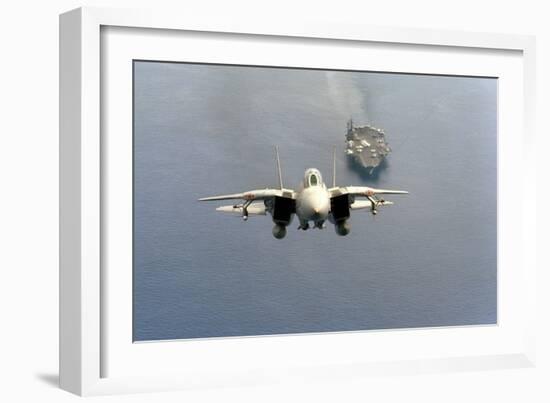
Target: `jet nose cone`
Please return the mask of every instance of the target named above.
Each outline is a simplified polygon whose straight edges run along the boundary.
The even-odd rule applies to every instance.
[[[326,218],[329,212],[330,206],[330,200],[327,192],[323,188],[319,187],[314,187],[306,188],[297,200],[297,213],[300,218],[305,221],[310,220],[318,221]]]
[[[328,207],[327,203],[319,202],[317,202],[311,206],[311,211],[312,219],[313,219],[317,220],[322,218],[328,214]]]

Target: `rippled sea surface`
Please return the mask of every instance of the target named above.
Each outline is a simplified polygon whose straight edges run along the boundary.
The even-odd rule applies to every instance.
[[[497,79],[204,65],[155,62],[134,62],[134,337],[135,341],[457,325],[495,324],[497,316],[497,232],[496,203]],[[273,239],[271,217],[251,217],[248,222],[215,211],[215,207],[232,202],[197,202],[199,197],[277,186],[274,144],[279,146],[285,187],[298,188],[305,169],[316,166],[331,183],[332,145],[338,145],[337,180],[338,185],[361,185],[408,190],[410,194],[387,197],[396,205],[381,208],[376,218],[364,212],[352,212],[352,232],[346,237],[339,237],[330,223],[325,230],[298,231],[294,219],[284,240]],[[371,124],[384,130],[392,151],[384,165],[371,176],[349,161],[343,152],[346,123],[351,116],[357,124]]]

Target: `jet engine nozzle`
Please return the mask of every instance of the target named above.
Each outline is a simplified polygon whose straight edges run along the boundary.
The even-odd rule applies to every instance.
[[[337,223],[335,226],[336,233],[341,236],[346,236],[350,231],[350,225],[347,220]]]
[[[277,239],[281,239],[285,237],[286,235],[286,227],[282,225],[276,224],[273,228],[272,232],[273,236]]]

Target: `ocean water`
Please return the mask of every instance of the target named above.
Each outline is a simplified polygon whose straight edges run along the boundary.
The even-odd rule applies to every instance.
[[[497,79],[357,72],[345,72],[134,61],[134,276],[133,293],[134,341],[440,326],[494,324],[497,318],[497,154]],[[325,230],[298,231],[295,218],[283,240],[273,239],[271,217],[252,217],[247,221],[215,211],[215,207],[232,202],[197,202],[200,197],[278,186],[273,146],[279,145],[285,187],[298,188],[305,169],[312,167],[320,168],[326,182],[331,183],[332,145],[338,145],[337,185],[361,185],[408,190],[411,194],[386,197],[396,205],[381,208],[376,218],[364,211],[352,212],[350,235],[340,238],[330,223]],[[393,151],[372,177],[343,155],[346,123],[351,116],[357,124],[370,124],[383,129]]]

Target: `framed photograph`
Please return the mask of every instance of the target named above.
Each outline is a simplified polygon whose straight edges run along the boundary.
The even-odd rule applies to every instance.
[[[60,381],[62,388],[81,395],[89,395],[358,376],[520,367],[534,364],[535,215],[528,194],[535,187],[533,153],[534,38],[526,36],[320,24],[295,25],[279,21],[211,21],[151,12],[82,8],[60,16]]]

